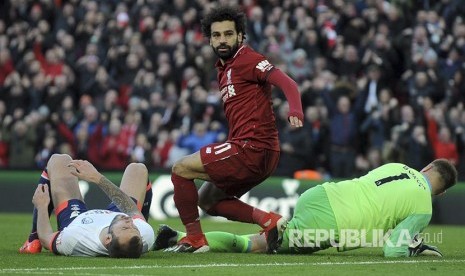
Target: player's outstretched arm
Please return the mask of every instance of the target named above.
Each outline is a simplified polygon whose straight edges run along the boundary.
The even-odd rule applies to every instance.
[[[48,185],[44,184],[39,184],[33,196],[32,201],[37,210],[37,230],[40,242],[44,248],[51,250],[49,247],[52,240],[54,236],[53,230],[49,218],[48,207],[50,200],[49,190]]]
[[[406,218],[395,227],[391,233],[388,240],[384,241],[384,249],[383,247],[385,257],[409,257],[413,256],[410,249],[412,241],[417,234],[423,231],[424,228],[428,225],[431,218],[431,214],[412,214]]]
[[[136,205],[130,197],[122,191],[114,184],[104,176],[100,173],[97,170],[90,162],[83,160],[72,160],[68,166],[76,168],[76,171],[72,170],[72,174],[83,180],[94,183],[103,191],[118,208],[121,212],[125,213],[130,216],[142,216]]]
[[[280,70],[275,68],[270,74],[268,78],[269,83],[278,87],[283,91],[289,104],[289,110],[288,119],[291,125],[295,127],[303,127],[303,113],[301,100],[301,96],[297,86],[296,82],[287,75]]]

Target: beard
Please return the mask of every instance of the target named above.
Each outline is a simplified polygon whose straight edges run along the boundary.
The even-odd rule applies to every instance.
[[[223,45],[221,45],[215,48],[216,47],[212,47],[217,57],[223,60],[227,60],[233,57],[237,51],[239,47],[239,42],[237,41],[233,46]]]

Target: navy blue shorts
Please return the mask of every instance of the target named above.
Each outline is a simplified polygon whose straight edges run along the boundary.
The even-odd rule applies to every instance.
[[[63,202],[55,209],[55,213],[57,218],[58,230],[60,231],[64,229],[66,227],[78,216],[82,213],[88,211],[86,204],[82,201],[77,199],[71,199],[71,200]]]
[[[58,230],[61,231],[66,227],[78,216],[83,213],[89,210],[86,205],[83,201],[76,199],[72,199],[62,203],[55,209],[55,213],[57,217]],[[107,210],[117,212],[121,212],[117,206],[113,202],[108,205]],[[137,200],[131,197],[131,198],[137,205]]]

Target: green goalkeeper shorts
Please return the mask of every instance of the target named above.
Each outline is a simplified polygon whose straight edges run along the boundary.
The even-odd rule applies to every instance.
[[[309,254],[332,246],[332,242],[338,239],[338,230],[336,220],[324,187],[319,185],[304,192],[299,198],[296,205],[292,219],[288,223],[288,225],[283,235],[283,241],[278,251],[280,253],[288,253]]]

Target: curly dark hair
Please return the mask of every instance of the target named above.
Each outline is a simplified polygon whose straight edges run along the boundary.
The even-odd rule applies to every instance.
[[[441,177],[443,181],[444,187],[443,185],[443,190],[445,190],[455,185],[457,181],[457,171],[453,164],[451,164],[448,160],[444,159],[437,159],[432,162],[432,163],[434,167]]]
[[[245,26],[246,18],[245,14],[237,7],[227,6],[219,6],[221,7],[214,8],[207,14],[204,17],[201,21],[201,26],[203,35],[208,38],[211,38],[211,27],[212,23],[224,21],[235,21],[236,33],[242,33],[245,40],[246,28]]]

